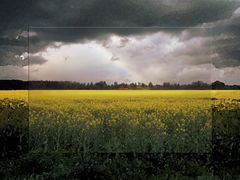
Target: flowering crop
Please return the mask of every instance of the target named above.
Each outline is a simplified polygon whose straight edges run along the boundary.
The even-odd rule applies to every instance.
[[[29,107],[30,147],[33,151],[37,151],[46,152],[50,151],[77,152],[166,152],[203,153],[211,151],[212,139],[212,107],[213,103],[219,102],[223,99],[232,99],[240,97],[239,91],[224,91],[178,90],[174,91],[134,90],[61,90],[58,91],[54,90],[38,91],[34,90],[28,92]],[[6,96],[6,93],[1,96]]]

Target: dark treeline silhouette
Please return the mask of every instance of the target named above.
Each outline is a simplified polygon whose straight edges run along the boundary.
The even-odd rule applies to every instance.
[[[108,84],[104,81],[102,81],[95,83],[83,83],[67,81],[32,81],[10,80],[0,80],[0,90],[26,90],[30,89],[31,90],[52,90],[56,89],[65,90],[69,89],[72,90],[106,90],[117,89],[121,90],[128,89],[141,89],[164,90],[189,90],[197,90],[220,89],[234,89],[238,90],[240,89],[240,85],[226,85],[222,82],[218,81],[216,81],[210,84],[205,83],[201,81],[197,81],[193,82],[190,84],[181,84],[165,82],[164,83],[160,85],[158,84],[154,84],[150,82],[148,84],[137,82],[139,83],[119,83],[115,82],[112,84]]]
[[[28,89],[29,85],[28,87],[28,82],[19,80],[0,80],[0,90],[14,90],[16,89],[21,90]]]

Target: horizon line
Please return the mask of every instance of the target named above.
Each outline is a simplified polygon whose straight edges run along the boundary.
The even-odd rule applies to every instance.
[[[108,85],[111,85],[115,83],[116,82],[119,84],[132,84],[130,83],[139,84],[137,83],[148,85],[150,83],[152,83],[154,85],[163,85],[165,83],[169,83],[171,85],[190,85],[195,82],[201,82],[210,85],[215,82],[221,82],[225,84],[225,85],[229,85],[231,86],[235,85],[240,86],[240,84],[228,84],[223,81],[217,80],[210,82],[210,83],[199,80],[193,81],[188,83],[184,83],[170,82],[166,81],[161,83],[160,84],[151,82],[152,81],[147,82],[143,83],[145,82],[136,81],[128,82],[114,81],[112,83],[108,83],[108,82],[104,80],[97,81],[93,81],[83,82],[79,81],[63,80],[29,80],[13,79],[0,79],[0,81],[15,81],[32,82],[42,81],[55,82],[69,82],[74,83],[87,84],[91,84],[91,83],[95,84],[100,82],[104,82]]]

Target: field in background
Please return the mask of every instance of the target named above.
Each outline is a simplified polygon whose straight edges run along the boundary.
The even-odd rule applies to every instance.
[[[30,116],[30,139],[32,150],[52,151],[93,152],[195,152],[199,152],[203,153],[211,151],[211,96],[210,91],[129,91],[122,90],[114,91],[31,91],[29,94]]]
[[[240,91],[196,91],[184,90],[171,91],[135,90],[67,91],[61,91],[51,90],[47,91],[1,91],[0,98],[0,128],[6,127],[7,133],[0,137],[9,137],[9,129],[23,129],[22,134],[18,130],[10,136],[25,137],[26,143],[15,146],[24,154],[17,158],[0,162],[0,174],[10,177],[32,177],[45,179],[71,177],[87,177],[91,174],[95,173],[94,177],[103,178],[110,177],[114,179],[119,178],[140,176],[167,179],[171,178],[198,177],[205,179],[211,179],[215,176],[239,178],[239,166],[234,165],[239,161],[239,143]],[[28,111],[29,109],[29,124],[21,123],[21,119],[28,121]],[[18,100],[29,100],[27,103]],[[169,153],[164,155],[162,152]],[[24,129],[29,126],[28,130]]]
[[[94,94],[95,95],[100,96],[98,95],[111,96],[117,95],[124,96],[132,96],[141,95],[150,96],[159,95],[163,96],[168,97],[178,96],[183,98],[188,97],[194,96],[199,97],[203,96],[208,97],[222,99],[239,99],[240,97],[240,90],[29,90],[31,91],[25,90],[1,90],[0,93],[0,99],[8,98],[11,99],[17,99],[26,100],[27,102],[28,96],[29,94],[30,98],[35,94],[36,95],[45,94],[54,97],[58,97],[56,96],[63,97],[73,97],[71,98],[82,96],[80,95],[86,96],[86,95],[90,96]]]
[[[205,153],[211,151],[212,135],[212,105],[221,101],[225,101],[233,99],[239,99],[240,95],[239,91],[179,90],[162,91],[139,90],[61,90],[35,90],[31,91],[2,91],[1,98],[10,97],[14,99],[22,99],[29,100],[29,114],[30,146],[33,151],[53,151],[88,152],[164,152]]]
[[[26,90],[0,90],[0,100],[3,99],[7,99],[5,98],[19,100],[28,101],[28,91]]]

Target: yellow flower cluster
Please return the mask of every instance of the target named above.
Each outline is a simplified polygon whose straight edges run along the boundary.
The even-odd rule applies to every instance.
[[[95,90],[33,90],[31,91],[5,91],[1,92],[0,98],[6,98],[8,96],[19,99],[27,99],[29,104],[30,147],[35,151],[56,151],[89,152],[181,152],[188,153],[192,152],[203,153],[211,151],[212,129],[212,104],[225,99],[240,99],[240,91],[221,91],[199,90]]]

